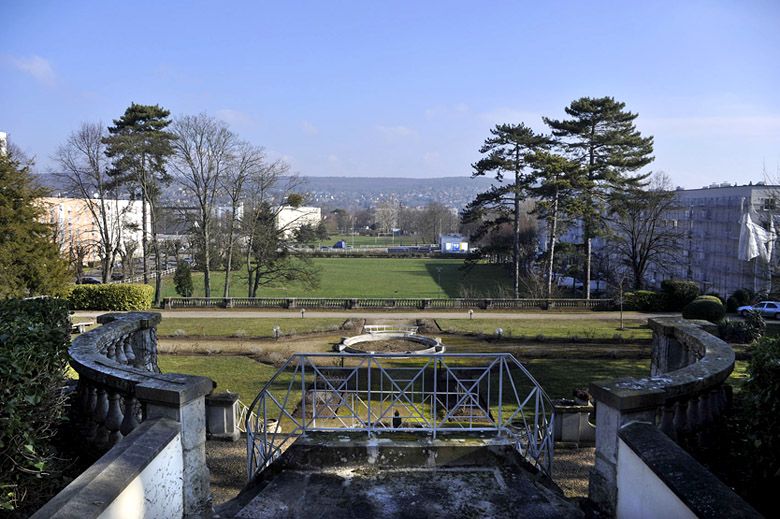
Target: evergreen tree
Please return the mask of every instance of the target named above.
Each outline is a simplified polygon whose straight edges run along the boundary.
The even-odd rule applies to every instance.
[[[625,110],[625,104],[610,97],[594,98],[584,97],[572,102],[565,110],[571,118],[565,120],[543,119],[550,128],[559,145],[565,150],[570,160],[579,164],[584,173],[579,187],[583,197],[580,216],[584,224],[585,260],[585,277],[586,297],[590,298],[592,239],[599,234],[608,199],[612,192],[641,186],[649,174],[634,176],[629,175],[653,161],[653,137],[643,137],[636,127],[634,122],[638,115]]]
[[[24,164],[15,157],[12,151],[7,155],[0,152],[0,280],[0,298],[25,297],[40,295],[62,295],[69,278],[66,261],[60,256],[60,251],[54,240],[55,232],[52,226],[44,222],[47,218],[46,212],[38,199],[47,195],[45,190],[36,184],[31,174],[29,164]]]
[[[483,236],[506,223],[511,222],[513,231],[512,250],[512,261],[513,293],[515,298],[519,297],[520,288],[522,245],[521,204],[528,195],[528,190],[534,179],[526,161],[526,155],[547,147],[549,140],[546,136],[537,134],[530,128],[521,123],[516,125],[510,124],[500,124],[490,130],[491,135],[479,150],[484,156],[472,166],[473,170],[472,177],[493,175],[498,185],[493,185],[490,190],[480,194],[467,206],[463,219],[465,223],[476,221],[482,221],[477,231],[477,237]]]
[[[581,170],[576,163],[568,160],[563,156],[545,151],[541,151],[527,157],[528,162],[534,169],[535,181],[534,185],[530,190],[538,202],[535,211],[539,217],[547,223],[548,239],[548,260],[546,276],[546,298],[551,297],[557,239],[570,222],[571,215],[581,213],[579,206],[580,201],[575,195],[576,189],[580,182]]]
[[[177,266],[173,278],[176,293],[183,297],[191,297],[193,293],[193,286],[190,265],[184,261],[177,262]]]
[[[173,152],[171,142],[174,137],[166,129],[170,123],[170,112],[157,105],[144,105],[132,103],[120,118],[113,121],[114,126],[108,128],[109,135],[105,140],[107,147],[106,155],[113,160],[113,168],[110,174],[114,177],[116,182],[126,184],[140,195],[142,203],[142,249],[144,282],[148,283],[149,230],[151,231],[152,247],[155,257],[155,304],[159,304],[161,292],[161,257],[157,235],[157,204],[162,185],[170,184],[170,177],[166,169],[166,162]]]

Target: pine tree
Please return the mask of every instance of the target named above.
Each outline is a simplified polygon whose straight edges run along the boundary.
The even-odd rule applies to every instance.
[[[484,156],[472,166],[473,170],[472,177],[484,176],[492,173],[497,182],[490,190],[480,194],[467,207],[463,217],[464,222],[482,221],[477,235],[483,235],[511,221],[513,231],[512,250],[512,263],[513,293],[515,298],[519,297],[520,288],[521,254],[521,205],[528,193],[528,188],[533,184],[533,177],[526,161],[526,155],[545,148],[550,140],[545,136],[537,134],[530,128],[521,123],[516,125],[512,124],[500,124],[490,130],[491,135],[479,150]]]
[[[46,191],[36,184],[31,174],[29,164],[24,164],[15,158],[12,153],[6,155],[0,152],[0,280],[0,298],[19,297],[26,297],[38,295],[62,295],[69,278],[66,261],[60,256],[60,251],[54,240],[55,232],[52,226],[43,222],[46,218],[45,210],[38,200],[46,195]]]
[[[165,166],[168,159],[173,152],[171,145],[174,136],[166,130],[170,122],[170,112],[157,105],[143,105],[132,103],[119,119],[113,121],[114,125],[108,129],[110,135],[105,140],[107,147],[107,156],[113,160],[113,168],[110,173],[118,183],[124,183],[138,191],[142,202],[142,250],[144,283],[148,283],[149,223],[151,227],[152,247],[155,257],[155,303],[159,304],[161,292],[161,257],[157,235],[157,203],[162,186],[168,184],[171,180]]]
[[[571,118],[566,120],[543,119],[550,128],[559,145],[565,150],[569,159],[579,164],[584,173],[580,187],[583,199],[581,218],[584,226],[585,257],[586,270],[585,277],[586,297],[590,298],[592,239],[599,234],[608,198],[612,192],[642,185],[649,174],[634,176],[629,175],[653,161],[653,137],[643,137],[636,127],[634,122],[638,115],[625,110],[625,104],[610,97],[594,98],[584,97],[572,102],[565,110]]]

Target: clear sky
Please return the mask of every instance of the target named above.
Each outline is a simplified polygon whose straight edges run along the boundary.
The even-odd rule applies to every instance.
[[[111,122],[132,102],[160,104],[176,114],[206,112],[226,120],[243,138],[266,147],[272,156],[286,158],[300,174],[312,175],[432,177],[469,174],[480,145],[494,123],[523,122],[542,130],[541,116],[562,117],[564,107],[577,97],[612,95],[639,114],[639,130],[656,138],[654,170],[665,170],[679,186],[696,187],[713,182],[761,181],[763,165],[775,176],[780,168],[780,1],[537,1],[533,2],[321,1],[317,2],[51,1],[0,0],[0,128],[47,169],[54,149],[83,121]]]

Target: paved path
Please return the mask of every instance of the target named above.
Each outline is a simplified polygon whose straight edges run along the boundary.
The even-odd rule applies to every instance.
[[[305,314],[306,318],[346,318],[369,319],[470,319],[468,312],[416,311],[402,311],[398,312],[353,310],[335,311],[306,310]],[[619,320],[621,312],[564,312],[560,311],[514,312],[475,311],[472,319],[523,320]],[[164,318],[301,318],[301,311],[286,311],[205,309],[203,310],[154,310],[162,314]],[[679,316],[679,314],[665,313],[645,313],[626,311],[623,318],[633,320],[643,320],[654,317]],[[107,312],[93,311],[76,311],[74,317],[93,319],[97,316]]]

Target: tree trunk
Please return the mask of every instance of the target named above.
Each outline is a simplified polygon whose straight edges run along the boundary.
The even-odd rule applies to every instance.
[[[146,188],[142,186],[142,245],[143,281],[144,284],[148,284],[149,280],[148,261],[148,233],[147,214],[149,211],[147,204],[147,195]]]
[[[589,235],[586,240],[586,261],[585,286],[586,300],[591,298],[590,284],[591,274],[591,263],[592,243],[592,239]]]
[[[162,270],[160,253],[159,252],[159,241],[158,241],[156,225],[157,221],[155,211],[150,201],[150,220],[152,235],[152,245],[155,256],[155,283],[154,306],[156,307],[160,306],[161,300]],[[145,271],[144,275],[145,279],[145,284],[148,276],[146,261],[144,258],[144,265]]]
[[[206,228],[204,222],[204,229],[202,235],[204,251],[204,297],[209,298],[211,294],[210,289],[210,261],[209,238],[209,234]]]
[[[514,198],[513,244],[513,296],[515,299],[519,298],[520,288],[519,290],[520,264],[520,188],[519,184],[520,180],[519,167],[520,169],[519,156],[519,150],[516,149],[515,156],[515,175]]]
[[[234,230],[235,214],[236,210],[235,205],[233,206],[229,227],[228,246],[227,251],[225,279],[223,295],[223,298],[229,298],[229,293],[230,277],[232,265]]]
[[[558,205],[558,190],[556,189],[554,200],[552,215],[552,227],[550,237],[549,264],[547,284],[547,298],[550,299],[552,292],[552,284],[554,265],[554,258],[556,241],[557,231]]]

